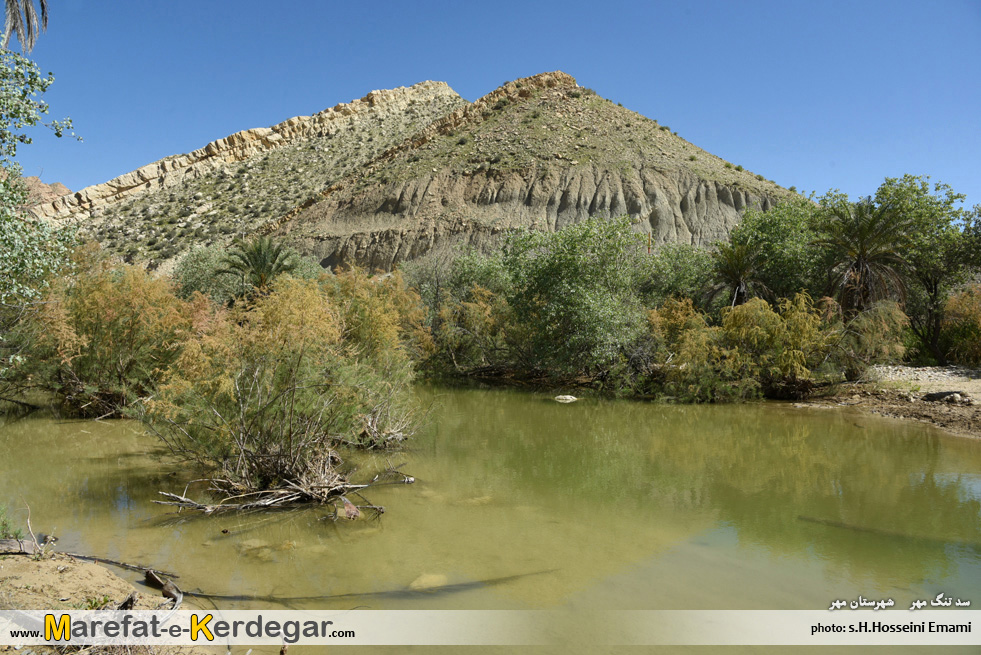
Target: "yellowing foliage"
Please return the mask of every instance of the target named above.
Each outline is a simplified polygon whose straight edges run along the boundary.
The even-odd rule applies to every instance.
[[[971,366],[981,366],[981,284],[972,284],[951,296],[947,303],[944,330],[946,338],[950,343],[951,358],[959,363]]]
[[[27,367],[42,387],[58,393],[68,407],[86,415],[114,414],[151,391],[157,378],[176,358],[192,326],[193,304],[176,299],[167,280],[151,278],[143,269],[131,266],[113,267],[102,260],[79,271],[75,278],[52,285],[40,310],[30,321],[36,334]]]

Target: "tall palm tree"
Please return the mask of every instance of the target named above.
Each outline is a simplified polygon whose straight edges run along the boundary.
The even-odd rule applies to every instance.
[[[222,261],[224,268],[217,270],[216,274],[231,274],[240,275],[247,284],[257,291],[264,291],[277,275],[292,272],[296,267],[294,253],[280,243],[275,243],[272,238],[267,236],[246,241],[242,239],[236,241],[231,250]]]
[[[829,208],[825,219],[824,234],[816,243],[831,250],[833,259],[830,282],[832,289],[844,311],[853,314],[864,311],[877,301],[891,297],[905,298],[906,287],[903,272],[907,264],[901,253],[908,241],[912,226],[912,219],[894,211],[890,205],[876,206],[871,198],[865,198],[855,203],[839,202]]]
[[[47,0],[40,0],[40,21],[33,0],[6,0],[6,7],[4,33],[0,44],[3,48],[7,48],[11,35],[15,33],[23,51],[29,52],[33,49],[40,31],[46,30],[48,21]]]
[[[761,280],[759,263],[760,253],[756,248],[745,244],[720,243],[717,250],[712,253],[712,265],[713,283],[707,294],[707,301],[711,302],[719,293],[726,292],[731,295],[731,307],[743,304],[755,295],[769,295],[769,290]]]

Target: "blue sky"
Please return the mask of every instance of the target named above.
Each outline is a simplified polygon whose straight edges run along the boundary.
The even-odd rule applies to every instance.
[[[269,125],[363,96],[369,91],[440,79],[471,101],[509,80],[551,70],[563,70],[601,95],[667,125],[694,144],[784,185],[821,193],[837,187],[855,198],[873,193],[883,179],[908,173],[928,175],[967,195],[968,205],[981,204],[981,8],[979,0],[909,1],[651,2],[510,2],[277,2],[246,0],[131,2],[50,0],[50,24],[31,56],[57,79],[47,96],[53,118],[71,116],[84,143],[37,133],[34,144],[21,147],[17,157],[27,173],[78,190],[172,154],[187,152],[242,129]]]

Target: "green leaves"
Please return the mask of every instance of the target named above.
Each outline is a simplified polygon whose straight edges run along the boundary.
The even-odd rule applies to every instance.
[[[638,291],[642,283],[643,269],[639,262],[642,237],[632,231],[629,216],[616,219],[590,219],[555,233],[522,233],[512,238],[505,249],[505,265],[513,282],[507,298],[519,322],[524,324],[532,334],[531,353],[541,367],[568,374],[606,370],[619,355],[624,347],[638,337],[644,324],[644,315]]]
[[[762,256],[760,251],[752,245],[742,244],[720,243],[716,251],[712,253],[712,269],[713,285],[709,288],[708,296],[710,300],[725,291],[729,296],[729,306],[734,307],[746,303],[750,298],[760,295],[769,295],[769,291],[761,279],[760,273]]]
[[[232,250],[222,261],[224,268],[217,270],[216,274],[230,274],[239,276],[251,288],[260,292],[267,289],[272,282],[278,275],[291,272],[297,267],[296,254],[281,243],[276,243],[269,236],[256,238],[250,241],[238,240]]]
[[[0,52],[0,166],[8,167],[15,156],[18,144],[28,144],[33,141],[22,129],[42,124],[50,128],[58,138],[68,133],[73,136],[71,119],[45,123],[40,119],[49,112],[48,104],[40,98],[55,80],[52,74],[42,75],[35,62],[3,48]]]
[[[68,267],[70,252],[77,243],[76,231],[71,227],[59,227],[25,216],[20,208],[26,202],[27,192],[21,180],[10,175],[0,180],[0,305],[13,305],[37,299],[46,287],[51,275]]]
[[[877,204],[869,197],[858,202],[836,201],[826,207],[822,228],[823,235],[815,244],[828,249],[833,255],[832,276],[832,287],[846,313],[861,312],[871,307],[875,302],[895,296],[905,297],[906,285],[902,274],[907,263],[901,254],[909,244],[909,235],[915,225],[911,216],[896,210],[891,204]]]
[[[795,198],[764,212],[756,209],[747,210],[738,226],[732,231],[731,240],[733,244],[754,248],[762,254],[758,263],[758,276],[775,297],[790,297],[798,291],[806,290],[815,293],[823,291],[824,283],[821,273],[821,253],[814,248],[812,243],[817,237],[815,230],[820,209],[813,201],[803,198]]]

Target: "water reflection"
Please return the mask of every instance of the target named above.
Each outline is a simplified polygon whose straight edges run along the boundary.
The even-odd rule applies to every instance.
[[[228,517],[175,516],[153,502],[159,490],[182,492],[195,473],[159,453],[158,445],[130,422],[64,422],[49,418],[11,421],[0,428],[0,496],[12,509],[29,502],[35,527],[60,535],[63,548],[180,571],[184,587],[221,593],[296,596],[363,593],[469,582],[545,570],[549,573],[449,594],[414,594],[312,602],[311,607],[444,608],[542,608],[596,603],[608,608],[820,608],[833,598],[881,593],[899,596],[943,591],[968,597],[981,586],[981,443],[947,437],[919,424],[874,419],[832,410],[805,410],[776,405],[689,407],[588,399],[564,406],[538,395],[506,391],[420,389],[436,406],[431,427],[398,455],[350,455],[349,464],[366,477],[394,462],[418,479],[417,485],[378,487],[366,495],[389,510],[379,521],[333,524],[322,509]]]

